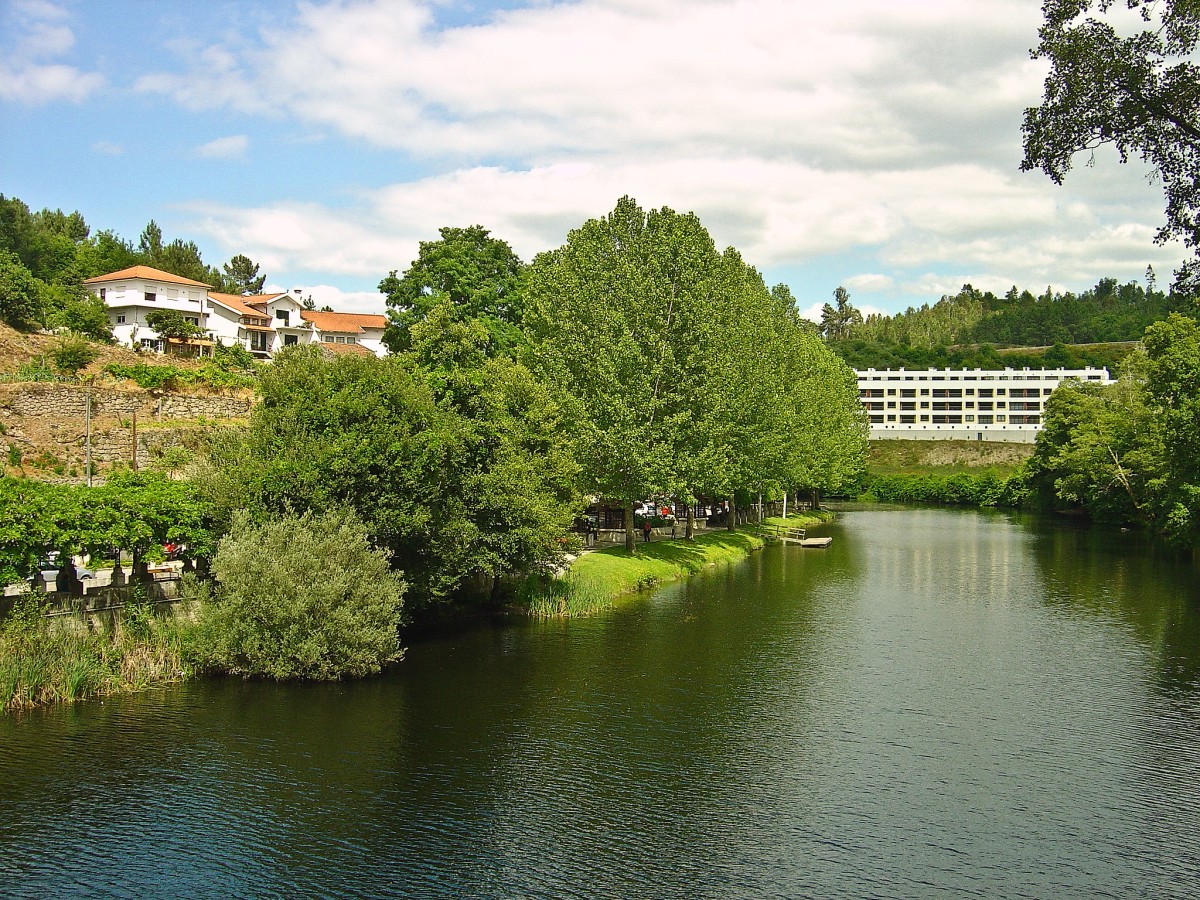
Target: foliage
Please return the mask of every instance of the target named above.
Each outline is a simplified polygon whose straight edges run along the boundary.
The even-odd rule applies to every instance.
[[[200,336],[204,333],[198,326],[188,322],[181,312],[171,309],[155,309],[146,314],[146,324],[153,329],[163,338],[186,341]]]
[[[1146,288],[1133,281],[1122,285],[1107,277],[1082,294],[1045,292],[1038,296],[1014,287],[1001,297],[965,284],[958,294],[892,316],[873,315],[854,328],[851,339],[832,342],[830,347],[856,369],[912,368],[1095,367],[1116,368],[1150,324],[1190,305],[1186,297],[1155,290],[1151,270]],[[1008,345],[1033,348],[1019,353],[995,350]]]
[[[262,374],[263,401],[255,407],[248,430],[214,447],[208,487],[226,515],[242,505],[265,514],[347,505],[363,517],[373,542],[386,549],[412,585],[418,604],[446,598],[471,577],[536,567],[554,562],[574,509],[574,467],[558,407],[525,367],[501,358],[462,365],[469,353],[437,327],[427,334],[417,329],[417,349],[410,355],[382,359],[351,356],[325,360],[318,348],[291,348]]]
[[[104,368],[105,372],[115,377],[131,380],[146,390],[174,390],[185,384],[202,383],[217,389],[256,388],[259,384],[256,376],[244,373],[235,357],[223,357],[212,363],[204,364],[197,368],[183,368],[167,364],[135,363],[131,364],[109,363]]]
[[[1200,44],[1200,7],[1191,0],[1045,0],[1038,47],[1031,54],[1050,63],[1041,105],[1026,111],[1023,127],[1025,157],[1021,167],[1026,170],[1040,169],[1060,185],[1080,153],[1090,153],[1107,144],[1114,148],[1122,164],[1138,156],[1159,176],[1165,196],[1165,221],[1155,238],[1160,244],[1176,238],[1200,254],[1200,73],[1195,54]],[[1200,281],[1200,260],[1197,256],[1177,273],[1179,285],[1193,291]],[[1139,14],[1144,27],[1129,29],[1132,19],[1126,9]]]
[[[62,299],[49,319],[50,327],[63,328],[98,341],[108,342],[113,340],[107,305],[94,294],[87,293],[83,296],[68,296]]]
[[[201,656],[208,667],[243,675],[259,675],[279,679],[304,678],[326,680],[372,674],[401,655],[398,637],[405,585],[401,576],[389,568],[387,553],[373,547],[359,518],[345,509],[318,513],[284,514],[258,526],[244,510],[234,516],[230,532],[221,540],[212,567],[217,581],[201,618]]]
[[[828,340],[847,339],[863,322],[862,313],[851,304],[849,294],[844,287],[839,286],[834,292],[835,306],[825,303],[822,309],[821,333]]]
[[[1176,315],[1147,329],[1143,350],[1132,359],[1117,384],[1105,386],[1064,383],[1046,404],[1043,427],[1029,465],[1031,483],[1045,502],[1080,510],[1099,521],[1120,524],[1145,524],[1180,544],[1193,544],[1200,530],[1196,509],[1200,509],[1200,328],[1194,319]]]
[[[98,357],[98,350],[83,336],[75,334],[61,336],[59,343],[52,353],[57,370],[66,374],[75,374],[80,370],[85,368]]]
[[[442,227],[438,241],[421,241],[418,256],[400,278],[393,269],[378,287],[387,297],[389,325],[383,339],[394,353],[412,348],[411,328],[426,318],[443,300],[448,301],[451,318],[457,321],[479,321],[490,336],[488,353],[509,352],[520,339],[521,306],[518,287],[524,265],[507,243],[491,236],[481,225],[465,228]]]
[[[1020,507],[1025,503],[1027,494],[1023,472],[1019,472],[1007,478],[988,472],[979,474],[963,473],[949,475],[900,473],[871,476],[865,480],[862,495],[863,499],[889,503],[921,503],[991,507]]]
[[[32,327],[37,323],[41,309],[39,284],[14,254],[0,247],[0,320],[14,328],[23,329]]]
[[[227,263],[223,265],[223,277],[220,286],[223,291],[239,295],[248,294],[252,295],[260,293],[266,280],[266,274],[259,275],[260,266],[243,254],[237,254]]]
[[[125,473],[114,475],[101,487],[48,484],[22,478],[0,478],[0,585],[17,582],[32,574],[47,551],[56,550],[66,556],[85,554],[109,555],[116,548],[133,554],[135,561],[148,559],[159,553],[163,543],[170,541],[187,545],[189,558],[208,558],[214,550],[215,538],[212,514],[192,483],[171,480],[156,473]]]
[[[631,514],[634,502],[648,496],[732,496],[738,491],[767,491],[839,479],[842,465],[858,466],[866,447],[865,422],[852,372],[832,356],[799,317],[788,290],[770,290],[733,248],[720,253],[697,217],[663,208],[645,213],[628,196],[604,219],[593,219],[570,233],[564,247],[536,257],[526,276],[526,317],[531,339],[529,357],[534,369],[568,397],[584,491],[623,503]],[[632,527],[627,530],[627,549],[634,551]]]

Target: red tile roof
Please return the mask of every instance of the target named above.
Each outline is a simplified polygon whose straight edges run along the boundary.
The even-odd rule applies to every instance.
[[[319,331],[355,334],[362,334],[365,328],[382,329],[387,326],[387,318],[383,315],[328,312],[309,310],[301,310],[300,314],[303,320],[311,322]]]
[[[261,318],[269,318],[268,314],[247,304],[247,300],[252,299],[244,296],[210,291],[209,298],[234,311],[240,315]]]
[[[147,266],[138,265],[85,280],[83,284],[97,284],[134,278],[209,288],[211,291],[211,286],[205,283],[181,277],[168,272]]]
[[[321,347],[323,351],[335,355],[343,355],[348,354],[352,355],[375,356],[373,352],[367,348],[359,344],[353,344],[320,342],[316,345]]]

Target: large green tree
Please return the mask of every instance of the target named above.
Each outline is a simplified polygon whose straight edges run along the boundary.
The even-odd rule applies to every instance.
[[[413,604],[419,607],[451,596],[475,576],[495,576],[554,562],[573,511],[573,470],[563,423],[545,388],[511,360],[484,360],[478,343],[487,341],[473,323],[447,323],[434,319],[426,335],[416,328],[416,351],[383,359],[349,356],[326,360],[317,348],[294,348],[280,355],[261,378],[262,402],[256,407],[247,430],[215,445],[207,485],[227,520],[241,506],[267,517],[289,509],[301,512],[346,505],[363,518],[374,544],[386,549],[413,588]]]
[[[1159,177],[1165,196],[1165,221],[1157,236],[1159,243],[1178,238],[1200,254],[1200,68],[1195,59],[1200,40],[1200,4],[1190,0],[1045,0],[1038,45],[1031,54],[1050,63],[1041,105],[1025,111],[1023,170],[1040,169],[1060,184],[1080,154],[1089,155],[1102,146],[1112,146],[1122,163],[1138,157]],[[1177,272],[1177,282],[1192,293],[1200,280],[1200,257],[1194,257]]]
[[[488,230],[477,224],[466,228],[443,227],[439,231],[439,240],[420,242],[418,257],[400,277],[394,269],[378,286],[387,297],[389,326],[383,339],[395,353],[412,347],[411,327],[424,320],[443,298],[449,301],[455,318],[461,320],[476,319],[483,323],[491,338],[490,353],[509,351],[520,338],[518,326],[521,320],[519,285],[523,264],[507,243],[490,235]]]

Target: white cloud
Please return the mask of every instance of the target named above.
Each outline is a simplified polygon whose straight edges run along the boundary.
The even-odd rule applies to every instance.
[[[1041,17],[1036,0],[980,0],[976,2],[859,0],[820,5],[784,0],[577,0],[502,11],[468,27],[438,29],[429,3],[418,0],[348,0],[299,4],[292,18],[177,58],[193,60],[183,71],[155,71],[137,80],[140,91],[170,96],[189,109],[229,109],[383,149],[420,162],[427,176],[366,191],[338,206],[282,199],[247,209],[207,201],[193,205],[194,227],[275,270],[369,278],[406,267],[439,226],[481,223],[525,257],[562,243],[568,230],[630,193],[645,206],[697,211],[720,245],[736,245],[755,266],[788,268],[852,254],[846,286],[870,294],[953,293],[966,279],[980,287],[1058,283],[1143,270],[1147,261],[1167,272],[1180,257],[1179,247],[1154,248],[1150,224],[1161,219],[1161,197],[1134,169],[1105,165],[1075,174],[1064,190],[1039,175],[1019,174],[1021,110],[1039,100],[1044,66],[1027,58]],[[220,158],[245,154],[247,138],[237,135],[208,143],[197,153]]]
[[[244,157],[248,144],[248,139],[246,135],[234,135],[215,139],[196,148],[194,152],[197,157],[208,159],[228,159]]]
[[[860,291],[870,293],[891,290],[895,284],[894,279],[890,276],[877,273],[864,273],[845,278],[842,283],[850,292]]]
[[[124,148],[122,145],[103,140],[92,143],[92,150],[101,154],[114,156],[124,154]]]
[[[0,100],[15,101],[30,105],[38,105],[61,100],[80,103],[104,85],[104,78],[99,74],[54,61],[72,50],[75,44],[75,35],[66,22],[68,17],[64,10],[52,3],[36,2],[15,2],[11,4],[9,27],[13,32],[11,44],[0,49]]]

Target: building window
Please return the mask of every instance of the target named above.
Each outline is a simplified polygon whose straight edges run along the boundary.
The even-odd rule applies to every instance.
[[[275,315],[276,320],[281,321],[286,327],[289,323],[289,310],[277,309]]]
[[[321,338],[323,342],[334,343],[334,337],[330,335],[325,335]]]
[[[900,415],[900,424],[915,424],[916,420],[916,415]]]
[[[116,317],[116,324],[124,324],[126,321],[126,316],[123,314],[118,314]]]
[[[185,321],[190,324],[198,327],[199,323],[198,317],[186,316]]]
[[[106,298],[106,288],[100,288],[99,295],[100,298],[103,302]]]
[[[292,335],[284,335],[284,346],[288,346],[293,345],[298,343],[298,338],[296,335]]]
[[[156,302],[156,294],[153,292],[144,292],[144,302]]]

